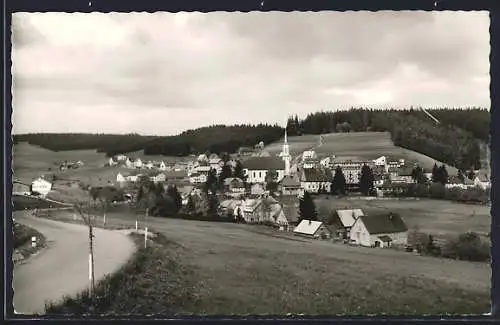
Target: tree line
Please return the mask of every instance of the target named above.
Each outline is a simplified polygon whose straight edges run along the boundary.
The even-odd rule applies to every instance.
[[[398,110],[394,109],[380,110],[356,108],[345,111],[319,112],[308,114],[304,119],[300,119],[296,116],[290,116],[287,123],[287,131],[289,135],[316,134],[339,132],[365,132],[369,131],[384,132],[390,132],[392,141],[395,145],[424,154],[462,170],[477,169],[481,168],[481,143],[488,142],[490,117],[489,111],[480,108],[460,109],[440,109],[428,110],[441,122],[437,124],[419,109]]]
[[[260,142],[269,143],[277,141],[282,137],[284,129],[278,125],[260,124],[256,125],[243,124],[231,126],[215,125],[185,131],[178,135],[172,136],[146,136],[135,134],[126,134],[122,135],[112,134],[89,134],[75,133],[71,134],[37,133],[17,135],[13,135],[13,143],[27,142],[30,144],[54,151],[81,150],[90,149],[105,153],[109,156],[143,150],[146,155],[185,156],[191,154],[209,152],[218,154],[224,152],[236,152],[240,147],[247,146],[253,147]]]

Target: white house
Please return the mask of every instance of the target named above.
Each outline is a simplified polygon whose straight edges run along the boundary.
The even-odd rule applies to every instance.
[[[489,177],[488,177],[483,173],[478,173],[475,178],[474,181],[475,186],[477,186],[484,190],[491,187],[491,183]]]
[[[193,172],[189,177],[189,179],[190,183],[195,184],[201,184],[206,182],[207,180],[207,176],[208,175],[197,172]]]
[[[302,159],[301,160],[303,161],[307,159],[317,159],[317,155],[315,151],[311,150],[306,150],[308,151],[304,151],[302,155]]]
[[[120,173],[118,173],[116,179],[116,180],[118,183],[122,183],[127,181],[125,177]]]
[[[140,158],[137,158],[134,162],[134,167],[137,168],[142,168],[143,166],[143,164]]]
[[[339,229],[339,234],[343,234],[342,235],[345,239],[349,238],[351,229],[358,218],[365,215],[361,209],[343,209],[341,210],[337,210],[336,213],[338,217],[338,219],[340,223],[341,229]]]
[[[152,161],[148,161],[145,165],[144,163],[144,167],[148,169],[152,169],[154,166],[153,162]]]
[[[251,184],[258,183],[265,183],[266,177],[268,172],[272,170],[277,173],[277,182],[280,182],[284,176],[285,172],[285,161],[277,157],[253,157],[243,162],[243,170],[244,174],[247,178],[247,182]]]
[[[374,159],[373,162],[375,166],[384,166],[384,168],[387,164],[387,160],[386,156],[381,156],[381,157]]]
[[[197,159],[198,162],[207,162],[208,160],[208,158],[206,154],[200,154]]]
[[[278,186],[278,190],[280,191],[282,195],[288,195],[297,196],[301,195],[303,191],[301,187],[301,183],[291,176],[287,175],[281,181]]]
[[[332,157],[324,157],[326,158],[322,158],[319,163],[322,167],[327,168],[329,169],[331,166]]]
[[[122,162],[126,160],[127,158],[128,157],[122,154],[120,154],[116,156],[116,160]]]
[[[48,181],[41,177],[39,177],[32,182],[31,187],[31,192],[33,193],[37,193],[44,197],[51,191],[52,187],[52,183]]]
[[[115,159],[112,157],[110,157],[108,162],[109,166],[114,166],[118,164],[117,160],[116,162]]]
[[[129,160],[131,159],[127,157],[125,162],[125,166],[128,168],[134,168],[134,164],[133,161]]]
[[[302,220],[298,225],[293,231],[294,234],[315,238],[325,238],[323,239],[329,238],[331,234],[324,224],[321,221]]]
[[[159,169],[163,171],[166,170],[166,163],[165,165],[164,161],[161,161],[159,165]]]
[[[253,195],[261,195],[265,193],[266,191],[264,187],[261,183],[256,183],[251,185],[250,193]]]
[[[463,182],[459,177],[455,176],[450,176],[447,183],[445,184],[445,188],[449,189],[454,188],[459,188],[464,190],[476,186],[475,182],[466,177],[465,176]]]
[[[166,175],[163,173],[158,173],[158,174],[151,176],[150,175],[150,180],[154,182],[154,183],[163,182],[166,180]]]
[[[300,181],[301,181],[301,188],[305,191],[312,193],[318,193],[325,192],[330,193],[331,189],[331,178],[328,173],[321,169],[303,169],[302,173]]]
[[[394,244],[399,245],[407,245],[408,229],[401,217],[397,214],[392,213],[369,216],[362,216],[358,218],[352,227],[350,233],[350,239],[352,243],[363,246],[370,247],[388,247]]]

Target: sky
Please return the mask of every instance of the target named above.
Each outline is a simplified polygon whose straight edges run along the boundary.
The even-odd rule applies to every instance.
[[[284,125],[289,115],[296,114],[303,117],[312,112],[360,107],[382,108],[435,107],[458,107],[477,106],[489,109],[489,17],[487,12],[330,12],[177,13],[14,13],[12,21],[13,133],[48,132],[132,133],[162,135],[176,134],[185,130],[214,124],[265,123]]]

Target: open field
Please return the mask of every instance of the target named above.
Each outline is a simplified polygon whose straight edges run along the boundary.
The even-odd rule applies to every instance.
[[[130,291],[130,298],[120,311],[136,313],[155,312],[207,314],[284,314],[288,313],[323,314],[365,314],[369,313],[408,314],[468,314],[489,312],[490,308],[490,296],[491,270],[489,263],[476,263],[427,257],[388,249],[376,249],[348,246],[331,242],[305,239],[284,233],[274,233],[266,228],[237,224],[215,223],[174,219],[149,218],[147,226],[178,244],[165,247],[153,261],[145,262],[144,275],[131,277],[130,283],[133,288],[140,289],[141,295],[133,295]],[[127,225],[133,228],[135,216],[124,211],[107,214],[108,225]],[[191,288],[187,296],[160,294],[160,292],[177,292],[187,285]],[[172,265],[183,266],[179,273],[172,269]],[[67,214],[60,217],[72,218]],[[144,227],[142,220],[139,226]]]
[[[322,135],[322,145],[314,149],[320,156],[333,154],[344,159],[349,159],[372,160],[384,155],[391,160],[405,159],[411,165],[416,162],[420,164],[422,167],[431,169],[436,161],[435,159],[413,151],[395,146],[392,141],[388,132],[355,132],[351,133],[331,133]],[[305,136],[289,137],[290,149],[293,155],[312,147],[318,145],[318,135],[303,135]],[[280,141],[270,144],[265,149],[271,153],[276,154],[282,150],[282,139]],[[448,172],[453,176],[457,172],[456,168],[447,165]]]
[[[319,144],[318,140],[320,136],[316,135],[304,135],[302,136],[296,136],[288,137],[287,142],[288,140],[290,150],[290,154],[293,156],[301,155],[303,151],[307,150]],[[283,139],[281,139],[278,141],[265,146],[264,150],[268,152],[273,155],[277,155],[282,151]]]
[[[315,201],[318,212],[320,216],[326,216],[332,211],[340,209],[350,209],[359,208],[363,210],[365,214],[385,212],[389,211],[400,214],[409,228],[417,227],[423,232],[431,234],[459,234],[469,231],[473,231],[485,236],[491,231],[491,220],[490,207],[481,205],[471,205],[442,200],[422,199],[417,200],[379,199],[368,200],[360,198],[349,198],[317,197]]]

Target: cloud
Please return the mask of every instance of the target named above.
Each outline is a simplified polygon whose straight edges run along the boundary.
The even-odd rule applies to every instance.
[[[27,132],[65,129],[90,132],[129,132],[169,134],[212,123],[271,122],[284,123],[288,114],[296,113],[302,115],[322,109],[334,109],[360,105],[381,106],[489,106],[489,18],[487,12],[401,12],[237,13],[216,12],[212,13],[131,13],[89,14],[45,13],[16,13],[13,18],[13,100],[15,132]],[[35,119],[27,118],[41,112],[44,117]]]

